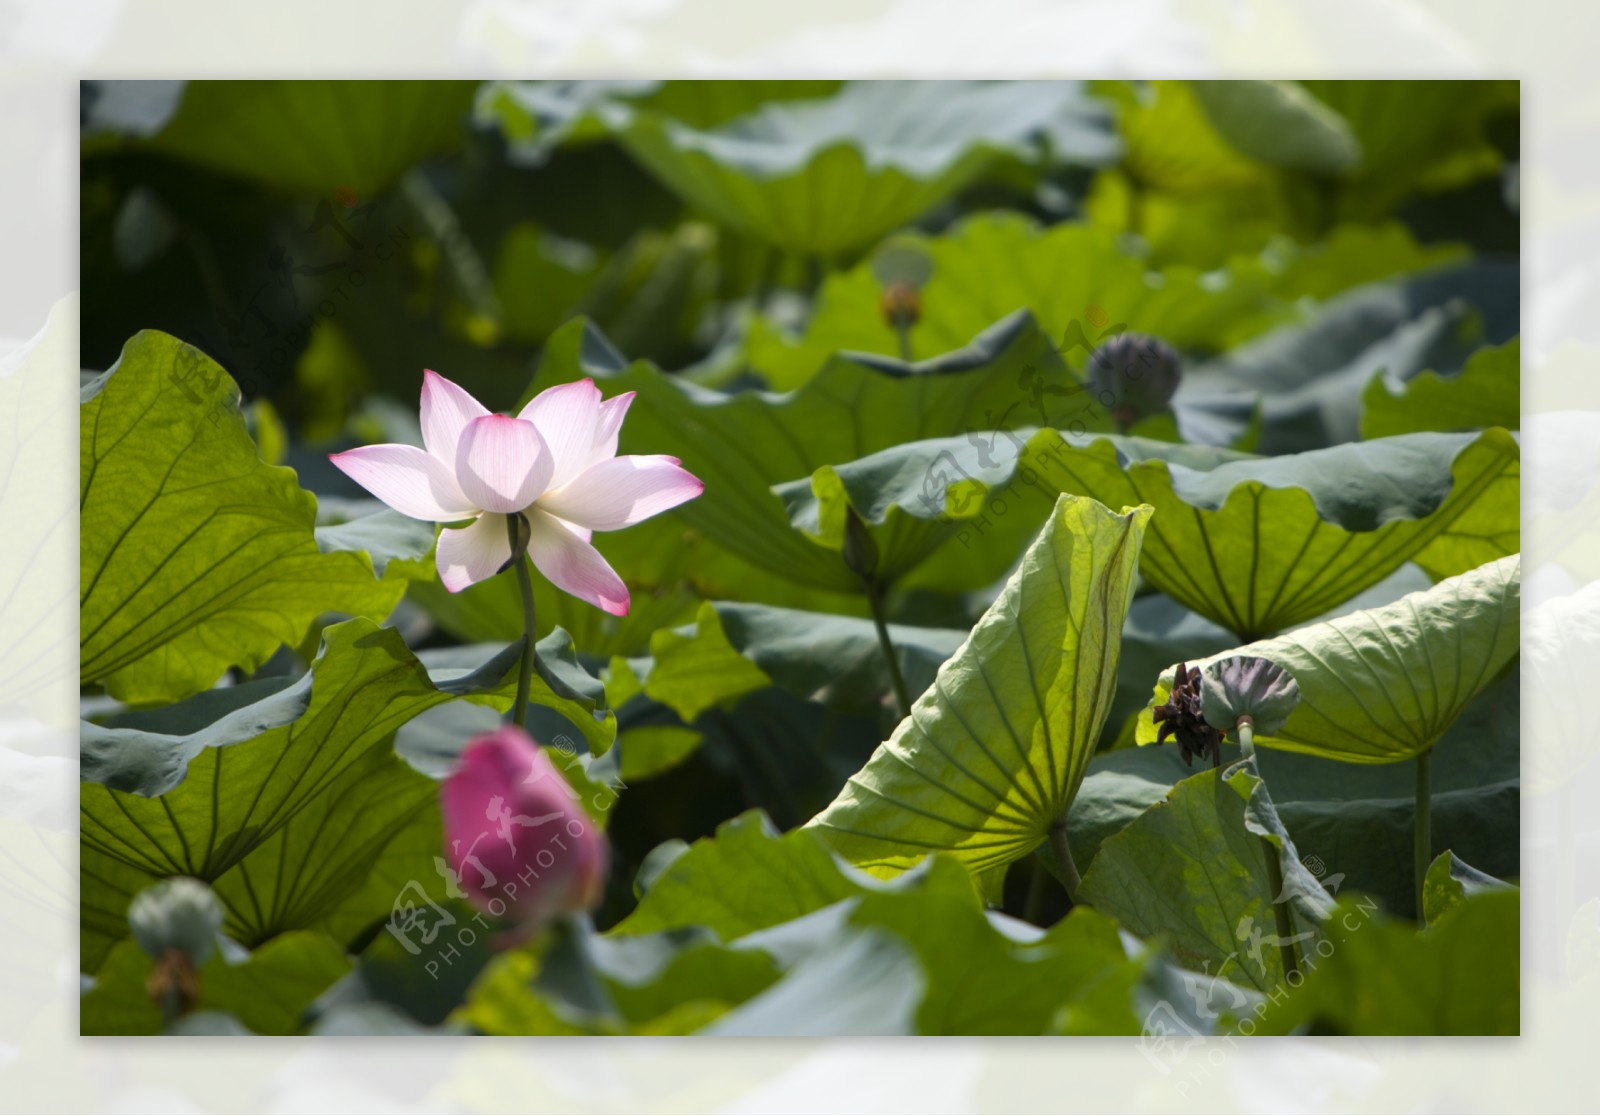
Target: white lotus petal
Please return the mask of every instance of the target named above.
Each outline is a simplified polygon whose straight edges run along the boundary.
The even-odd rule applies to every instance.
[[[466,528],[441,530],[436,550],[436,564],[442,582],[450,592],[459,592],[471,585],[495,575],[511,556],[505,515],[485,514]]]
[[[699,495],[704,489],[704,483],[683,469],[677,458],[655,455],[633,455],[609,458],[593,465],[571,482],[541,497],[538,506],[541,510],[578,525],[595,530],[615,530],[637,523]]]
[[[449,467],[425,451],[412,446],[393,444],[378,444],[354,449],[330,456],[331,463],[390,507],[411,518],[437,522],[444,522],[464,518],[477,510],[472,501],[461,491]]]
[[[518,417],[534,424],[542,435],[554,461],[550,487],[563,485],[577,476],[589,465],[594,448],[596,433],[601,427],[602,401],[601,392],[591,379],[554,386],[539,394],[524,407]]]
[[[490,414],[485,407],[458,385],[430,370],[425,370],[420,409],[420,422],[424,445],[429,453],[454,470],[458,445],[462,431],[471,420]]]
[[[462,433],[457,452],[455,474],[462,491],[481,509],[504,514],[524,509],[547,490],[552,471],[552,457],[537,428],[530,422],[502,415],[491,414],[471,420]]]
[[[529,554],[538,570],[558,588],[592,604],[613,615],[627,615],[630,601],[626,586],[597,550],[579,535],[578,530],[557,518],[534,508],[527,513],[531,529]]]

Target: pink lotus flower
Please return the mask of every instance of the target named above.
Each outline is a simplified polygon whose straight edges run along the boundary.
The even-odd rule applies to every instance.
[[[468,527],[443,529],[439,537],[435,560],[445,588],[455,593],[502,570],[512,556],[506,517],[521,513],[531,529],[528,554],[539,571],[559,588],[616,616],[629,612],[629,593],[621,579],[590,543],[591,533],[628,527],[701,494],[704,484],[681,467],[678,458],[658,455],[616,456],[618,434],[634,392],[604,400],[592,379],[559,385],[541,392],[515,417],[490,413],[461,387],[431,371],[426,371],[419,412],[425,449],[396,444],[370,445],[330,456],[334,464],[384,503],[411,518],[443,523],[474,519]]]
[[[601,899],[609,858],[608,840],[578,802],[578,797],[548,756],[521,728],[509,724],[469,740],[455,769],[440,787],[447,860],[463,891],[474,904],[491,915],[531,931],[564,913],[589,910]]]

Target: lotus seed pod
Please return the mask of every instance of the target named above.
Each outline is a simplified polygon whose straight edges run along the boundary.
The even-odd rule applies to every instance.
[[[886,288],[899,284],[904,284],[918,290],[926,284],[933,274],[934,266],[931,256],[920,245],[907,241],[894,241],[875,253],[870,268],[880,285]]]
[[[1232,656],[1206,665],[1201,672],[1201,699],[1202,713],[1207,723],[1224,733],[1233,732],[1241,719],[1248,716],[1256,732],[1267,736],[1279,732],[1300,700],[1298,685],[1289,673],[1272,661],[1252,656]]]
[[[174,950],[181,952],[195,966],[203,964],[213,951],[224,920],[221,904],[209,886],[199,880],[188,877],[178,877],[162,881],[139,893],[129,906],[128,919],[135,940],[148,955],[158,959]]]
[[[1167,411],[1181,380],[1182,362],[1180,355],[1169,345],[1153,337],[1125,331],[1099,345],[1091,355],[1088,370],[1089,381],[1101,405],[1107,408],[1119,426],[1125,429],[1141,419]]]

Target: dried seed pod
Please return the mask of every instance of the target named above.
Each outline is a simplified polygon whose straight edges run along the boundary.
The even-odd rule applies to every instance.
[[[1192,766],[1193,756],[1209,757],[1214,767],[1220,765],[1223,734],[1205,720],[1201,710],[1201,675],[1199,669],[1190,671],[1183,662],[1176,667],[1174,683],[1167,701],[1153,711],[1153,719],[1159,724],[1158,743],[1164,742],[1170,737],[1176,737],[1180,747],[1180,753],[1186,764]]]

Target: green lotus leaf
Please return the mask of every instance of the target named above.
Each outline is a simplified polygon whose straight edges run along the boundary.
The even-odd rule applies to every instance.
[[[586,655],[605,657],[646,655],[654,631],[692,623],[701,601],[758,601],[803,611],[867,615],[867,605],[856,584],[848,593],[804,586],[744,560],[672,516],[660,516],[622,531],[597,533],[592,542],[630,589],[632,601],[628,616],[614,617],[556,589],[542,578],[534,581],[537,629],[541,638],[557,626],[569,632],[575,645]],[[522,637],[521,606],[513,579],[491,578],[452,594],[435,581],[416,581],[408,589],[408,599],[420,605],[446,632],[467,643],[508,641]]]
[[[1273,804],[1306,865],[1331,893],[1358,892],[1378,900],[1392,915],[1414,917],[1413,845],[1415,774],[1409,764],[1331,764],[1319,757],[1274,749],[1257,749],[1256,768],[1271,790]],[[1500,877],[1518,874],[1521,811],[1519,678],[1511,674],[1475,698],[1435,746],[1431,768],[1431,820],[1433,841]],[[1069,817],[1069,836],[1076,863],[1088,871],[1101,844],[1166,796],[1174,785],[1195,773],[1172,747],[1126,747],[1094,757]],[[1224,767],[1239,759],[1238,748],[1223,744]],[[1123,658],[1130,655],[1130,636],[1124,633]]]
[[[903,444],[853,462],[820,468],[809,480],[791,481],[774,487],[796,529],[827,549],[842,553],[846,518],[851,510],[878,536],[901,586],[951,592],[986,583],[1001,575],[1036,533],[1062,489],[1040,479],[1065,438],[1054,431],[1016,431],[970,433],[966,436]],[[1116,445],[1149,457],[1188,463],[1201,470],[1247,456],[1236,452],[1169,442],[1107,436]]]
[[[626,109],[644,110],[695,129],[715,129],[773,102],[814,100],[835,95],[844,83],[836,80],[663,81],[624,79],[620,80],[502,81],[486,83],[479,92],[476,116],[480,122],[498,127],[507,141],[508,154],[516,162],[541,165],[557,145],[600,141],[611,136],[611,122],[629,118]]]
[[[290,930],[306,928],[341,929],[339,941],[388,917],[407,880],[394,880],[396,873],[420,870],[422,880],[435,877],[432,860],[404,856],[396,838],[415,825],[423,843],[434,855],[444,846],[437,808],[438,784],[392,755],[377,767],[355,766],[295,814],[289,822],[262,839],[236,866],[217,877],[212,886],[228,910],[227,933],[252,948]],[[378,868],[387,884],[387,894],[364,895],[361,902],[352,902]],[[323,924],[332,915],[335,927]]]
[[[220,81],[185,82],[172,111],[135,129],[146,136],[137,145],[217,172],[253,180],[282,191],[330,197],[342,189],[364,201],[373,197],[423,158],[459,143],[476,84],[464,81],[357,81],[332,80]],[[115,142],[100,134],[86,141],[85,151],[112,148]]]
[[[220,1012],[231,1016],[254,1034],[286,1035],[298,1033],[310,1004],[349,970],[350,962],[338,944],[323,935],[301,931],[278,937],[242,959],[231,959],[218,950],[196,971],[196,1013]],[[163,1033],[163,1015],[146,988],[155,962],[130,939],[115,947],[92,987],[80,1001],[80,1033],[84,1035],[151,1035]]]
[[[1118,107],[1118,130],[1127,148],[1119,167],[1143,188],[1175,194],[1200,194],[1263,181],[1272,169],[1244,153],[1221,135],[1195,90],[1200,83],[1168,80],[1149,82],[1105,81],[1096,84],[1095,90]]]
[[[1137,1006],[1150,978],[1159,975],[1160,956],[1128,957],[1111,921],[1085,908],[1045,932],[1000,916],[987,917],[963,870],[951,872],[919,871],[917,883],[892,891],[871,891],[798,920],[747,935],[738,944],[772,950],[794,965],[792,979],[832,956],[840,943],[860,934],[882,934],[910,949],[920,980],[889,986],[908,996],[916,1011],[906,1033],[942,1035],[1044,1034],[1065,1014],[1067,1030],[1085,1029],[1100,1034],[1136,1034],[1141,1023]],[[741,1021],[730,1016],[706,1033],[792,1033],[793,1021],[732,1028]],[[818,1033],[856,1033],[849,1024],[835,1024],[826,1013],[816,1013],[825,1022],[809,1024]],[[1110,998],[1100,995],[1108,983],[1116,990]]]
[[[1393,220],[1372,224],[1340,224],[1314,243],[1287,245],[1280,240],[1268,245],[1264,254],[1274,267],[1273,293],[1288,300],[1327,300],[1350,289],[1403,276],[1412,276],[1464,262],[1470,256],[1470,248],[1462,242],[1422,242],[1402,221]]]
[[[1362,159],[1332,196],[1336,211],[1342,219],[1368,219],[1390,213],[1411,194],[1421,191],[1438,193],[1498,173],[1504,160],[1485,134],[1484,123],[1494,113],[1517,111],[1518,89],[1516,81],[1366,80],[1312,80],[1299,83],[1310,95],[1343,118],[1359,145]]]
[[[1104,108],[1087,98],[1077,82],[853,82],[826,99],[766,102],[748,114],[700,128],[662,113],[616,100],[594,102],[589,111],[634,158],[693,207],[718,221],[788,250],[829,256],[861,247],[908,222],[978,178],[1000,155],[1031,156],[1040,133],[1064,114],[1091,125],[1070,131],[1076,142],[1053,155],[1094,165],[1110,161],[1118,150]],[[834,204],[841,196],[853,199],[849,208]]]
[[[1521,564],[1516,554],[1481,566],[1383,607],[1358,611],[1223,653],[1263,657],[1291,673],[1300,689],[1301,700],[1279,733],[1256,735],[1255,743],[1356,763],[1390,763],[1414,757],[1433,747],[1464,708],[1513,662],[1519,650]],[[1157,682],[1150,709],[1167,700],[1175,668],[1169,667]],[[1136,739],[1142,744],[1154,743],[1156,727],[1147,713],[1139,716]]]
[[[910,443],[828,471],[828,484],[793,482],[777,487],[796,527],[831,549],[842,549],[842,532],[827,531],[849,508],[893,539],[920,541],[901,561],[919,561],[902,583],[950,590],[969,583],[974,563],[1015,554],[1058,492],[1085,495],[1113,507],[1147,502],[1158,511],[1142,551],[1141,572],[1149,584],[1241,636],[1264,635],[1319,617],[1414,560],[1439,579],[1516,551],[1520,538],[1519,447],[1513,436],[1498,428],[1479,435],[1415,434],[1277,457],[1253,457],[1230,451],[1109,435],[1077,437],[1048,430]],[[905,529],[918,520],[943,528],[944,538]]]
[[[557,628],[571,632],[574,643],[586,654],[600,656],[639,653],[648,647],[651,635],[659,629],[684,623],[693,617],[698,602],[694,590],[682,585],[654,586],[630,583],[630,609],[626,616],[616,618],[558,589],[545,578],[536,578],[533,583],[537,632],[541,638]],[[418,581],[411,586],[407,597],[419,605],[450,635],[471,643],[503,642],[521,638],[524,623],[518,589],[512,579],[495,577],[476,583],[460,593],[451,593],[436,581]]]
[[[418,552],[414,529],[375,520],[316,527],[317,500],[298,485],[294,471],[261,462],[238,409],[239,390],[230,377],[203,353],[165,334],[145,330],[129,341],[116,365],[86,388],[81,408],[80,681],[101,683],[121,700],[143,703],[175,700],[211,686],[231,666],[252,672],[284,644],[298,644],[318,617],[330,611],[382,619],[397,604],[409,577],[434,576]]]
[[[1259,778],[1248,763],[1229,768],[1205,770],[1181,782],[1130,826],[1104,841],[1082,881],[1081,899],[1142,937],[1155,936],[1171,947],[1181,964],[1232,979],[1266,994],[1286,979],[1272,905],[1279,892],[1272,882],[1267,857],[1276,855],[1294,927],[1292,936],[1303,953],[1314,945],[1320,924],[1333,905],[1315,876],[1299,861],[1298,854]]]
[[[1426,371],[1404,382],[1396,392],[1385,375],[1375,376],[1367,387],[1363,402],[1362,437],[1369,439],[1423,430],[1470,430],[1498,426],[1510,429],[1520,428],[1521,409],[1520,342],[1516,338],[1502,346],[1479,349],[1453,377]]]
[[[1381,372],[1388,382],[1401,383],[1427,368],[1454,373],[1481,345],[1505,343],[1519,332],[1520,274],[1514,262],[1491,257],[1370,283],[1339,293],[1302,320],[1283,324],[1208,361],[1188,365],[1176,404],[1186,439],[1220,445],[1236,442],[1260,410],[1260,453],[1283,454],[1355,441],[1360,435],[1363,399],[1374,377]]]
[[[326,630],[319,659],[302,679],[192,732],[82,725],[80,812],[84,845],[157,876],[184,874],[216,882],[317,800],[362,772],[372,776],[387,763],[389,735],[420,711],[460,696],[474,695],[503,704],[508,701],[520,647],[505,648],[474,671],[440,671],[438,680],[406,649],[397,632],[356,619]],[[532,700],[555,709],[589,736],[596,751],[608,746],[616,727],[612,714],[556,688],[536,673]],[[560,664],[565,636],[541,644],[541,654]],[[231,793],[219,793],[225,779]]]
[[[364,551],[370,558],[377,576],[402,576],[413,582],[434,582],[434,525],[406,517],[376,500],[318,497],[315,535],[318,545],[324,552]]]
[[[729,1037],[811,1038],[834,1035],[870,1037],[917,1034],[916,1007],[929,981],[912,950],[894,936],[872,928],[839,936],[830,950],[807,955],[786,979],[702,1031],[707,1035]]]
[[[291,930],[317,929],[346,944],[390,914],[394,902],[411,879],[434,880],[434,858],[442,848],[436,782],[391,756],[375,769],[355,768],[214,881],[212,887],[226,907],[228,936],[252,948]],[[128,935],[126,912],[132,896],[162,877],[85,843],[80,857],[80,969],[96,973],[111,947]]]
[[[917,875],[884,882],[849,870],[818,834],[804,828],[780,835],[762,813],[750,811],[720,825],[714,837],[697,841],[656,875],[634,912],[613,930],[616,935],[644,934],[690,926],[704,927],[726,942],[806,916],[838,902],[871,893],[924,886],[930,873],[958,891],[962,886],[976,905],[978,897],[969,877],[960,871],[945,876],[952,863],[932,864]]]
[[[905,237],[905,243],[919,246],[933,259],[933,276],[920,291],[920,318],[910,332],[912,356],[924,360],[957,348],[995,322],[1026,307],[1063,352],[1081,363],[1095,343],[1117,326],[1156,336],[1180,348],[1219,348],[1232,339],[1235,325],[1241,318],[1256,320],[1265,303],[1268,276],[1262,266],[1241,262],[1237,269],[1203,274],[1198,268],[1175,266],[1156,271],[1112,230],[1068,223],[1043,228],[1021,215],[998,213],[969,217],[940,237]],[[768,326],[756,330],[749,342],[749,362],[776,388],[793,388],[808,381],[839,350],[898,355],[900,338],[879,310],[882,292],[869,260],[846,272],[828,276],[803,336],[789,339]],[[1019,392],[1003,402],[1029,411],[1028,398]]]
[[[918,365],[863,355],[839,355],[802,387],[788,394],[713,391],[662,373],[642,361],[628,366],[586,322],[572,322],[552,338],[535,384],[539,388],[592,375],[606,393],[637,392],[621,437],[622,453],[671,453],[707,485],[702,496],[674,511],[673,516],[752,566],[807,586],[838,592],[860,592],[860,580],[837,557],[793,530],[771,485],[812,474],[820,466],[849,461],[902,442],[974,429],[1003,429],[1030,421],[1019,407],[1019,383],[1037,382],[1050,388],[1040,406],[1061,425],[1084,410],[1082,390],[1030,316],[1021,312],[983,332],[967,348]],[[932,522],[906,523],[905,536],[878,540],[886,556],[878,576],[891,579],[904,563],[919,560],[932,539],[948,537],[948,525]],[[990,581],[1004,570],[1004,564],[987,575]]]
[[[730,948],[705,931],[697,929],[680,933],[621,938],[600,937],[585,929],[580,954],[570,939],[547,940],[495,956],[473,984],[450,1021],[487,1035],[528,1035],[685,1034],[694,1033],[775,984],[782,972],[771,957],[762,951]],[[587,968],[593,981],[573,980],[573,974]]]
[[[1337,175],[1355,166],[1361,155],[1360,146],[1347,123],[1335,112],[1305,92],[1297,83],[1286,81],[1236,80],[1228,81],[1192,81],[1187,84],[1202,111],[1224,141],[1244,155],[1266,165],[1307,171],[1315,174]]]
[[[795,696],[779,686],[770,686],[718,707],[705,710],[690,727],[704,736],[695,759],[699,781],[683,780],[675,796],[700,798],[697,809],[714,800],[723,815],[747,807],[759,807],[784,829],[801,825],[826,806],[885,738],[889,715],[839,710]],[[630,723],[681,724],[668,707],[644,699],[625,710]]]
[[[856,933],[882,931],[909,947],[919,966],[914,1030],[924,1034],[1042,1034],[1058,1019],[1072,1033],[1137,1033],[1144,1013],[1137,1005],[1166,962],[1154,952],[1130,957],[1109,920],[1085,908],[1045,931],[984,910],[969,873],[943,857],[929,857],[890,881],[877,880],[846,867],[814,833],[801,829],[780,836],[757,814],[730,821],[680,855],[650,883],[635,914],[618,926],[614,935],[638,937],[706,930],[745,949],[766,951],[788,971],[787,984]],[[790,1033],[762,1010],[760,1025],[734,1015],[708,1033]],[[850,1023],[827,1023],[826,1033],[853,1033]]]
[[[1115,685],[1120,632],[1132,593],[1138,550],[1152,511],[1144,506],[1117,514],[1087,498],[1063,496],[1000,595],[906,718],[829,807],[808,824],[850,861],[878,874],[893,875],[935,850],[955,856],[993,887],[1003,867],[1035,849],[1065,816],[1095,749]]]
[[[704,742],[704,733],[680,725],[641,725],[619,731],[617,745],[621,779],[624,784],[641,782],[669,772],[687,760]]]
[[[1459,858],[1451,849],[1436,858],[1427,871],[1423,887],[1423,900],[1426,925],[1437,925],[1440,918],[1455,910],[1468,898],[1485,892],[1511,889],[1509,884],[1475,868]]]
[[[632,665],[643,677],[643,692],[690,722],[711,706],[733,702],[744,695],[775,684],[800,697],[845,710],[874,710],[892,688],[872,621],[758,605],[710,602],[701,605],[694,627],[659,631],[651,638],[651,661]],[[917,696],[931,683],[938,668],[966,638],[965,631],[890,625],[888,630],[910,693]]]
[[[1343,900],[1327,921],[1340,935],[1335,949],[1307,975],[1302,987],[1265,1006],[1258,1034],[1317,1033],[1375,1036],[1402,1035],[1516,1035],[1520,1033],[1520,897],[1515,890],[1501,889],[1469,897],[1448,917],[1418,933],[1413,923],[1394,921],[1379,914],[1371,902]]]

